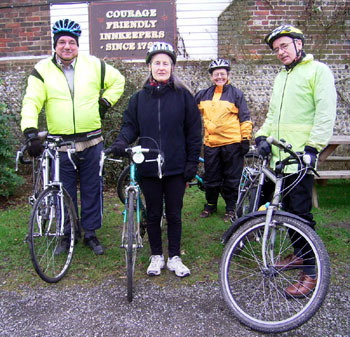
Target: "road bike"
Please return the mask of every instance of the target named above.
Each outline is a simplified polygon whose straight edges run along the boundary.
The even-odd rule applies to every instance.
[[[130,167],[129,165],[124,168],[119,177],[117,183],[117,194],[120,200],[124,205],[125,202],[125,187],[129,185],[130,183]],[[196,186],[198,186],[199,189],[204,190],[203,176],[204,172],[204,167],[202,167],[201,163],[204,163],[204,159],[201,157],[199,157],[199,161],[200,165],[199,164],[198,172],[193,180],[187,184],[189,187]],[[135,174],[135,178],[140,184],[140,178],[137,173],[137,168]],[[141,197],[144,199],[141,191]]]
[[[247,326],[255,330],[267,333],[279,333],[295,329],[309,320],[321,306],[326,296],[330,281],[330,260],[326,249],[322,241],[306,220],[298,216],[281,210],[281,201],[283,196],[301,180],[308,171],[313,170],[310,166],[310,157],[295,153],[289,145],[282,141],[278,141],[269,136],[267,142],[290,154],[287,158],[277,163],[274,172],[263,165],[257,169],[275,184],[274,193],[266,211],[256,211],[245,215],[234,222],[224,235],[223,240],[225,246],[220,265],[219,277],[221,290],[224,300],[237,319]],[[306,296],[292,297],[284,290],[299,281],[300,273],[306,268],[311,268],[316,279],[316,285]],[[299,257],[303,259],[303,265],[281,266],[277,263],[289,255],[294,255],[293,244],[302,244],[302,253]],[[286,178],[285,167],[293,164],[298,165],[297,178],[291,186],[287,187],[282,186]]]
[[[55,283],[61,280],[67,272],[72,261],[74,246],[77,239],[81,235],[81,231],[74,205],[70,196],[60,180],[60,153],[59,149],[64,146],[68,147],[67,152],[72,165],[75,167],[74,161],[71,156],[75,151],[75,143],[70,141],[65,141],[60,137],[47,135],[47,133],[39,133],[39,138],[43,141],[42,146],[43,150],[41,155],[37,158],[30,160],[24,159],[24,154],[27,149],[27,144],[24,145],[21,150],[17,152],[16,163],[18,169],[18,162],[26,164],[33,163],[33,193],[29,198],[29,202],[32,207],[27,237],[26,238],[29,248],[32,262],[35,270],[42,279],[49,283]],[[58,255],[58,249],[64,240],[67,248]]]
[[[146,229],[146,206],[141,196],[142,192],[138,181],[136,178],[136,165],[145,162],[156,162],[157,164],[158,176],[160,180],[162,177],[162,173],[163,155],[159,149],[142,148],[141,146],[135,146],[130,148],[126,148],[126,154],[130,157],[129,174],[129,182],[127,186],[125,186],[125,209],[123,213],[123,226],[121,242],[121,248],[125,249],[127,280],[127,298],[130,303],[133,298],[133,290],[134,286],[133,282],[137,250],[143,247],[143,239]],[[120,160],[106,157],[110,152],[108,150],[101,152],[100,169],[100,175],[102,176],[104,161],[106,160],[122,161]],[[145,159],[144,153],[158,154],[156,158],[149,159]]]

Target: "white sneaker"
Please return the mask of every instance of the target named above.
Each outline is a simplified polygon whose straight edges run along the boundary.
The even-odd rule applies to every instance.
[[[181,258],[179,256],[175,256],[173,257],[168,259],[167,264],[167,268],[171,271],[175,272],[175,275],[179,277],[184,277],[190,275],[190,271],[182,262]]]
[[[153,276],[157,276],[160,275],[162,269],[164,268],[165,264],[164,256],[162,255],[152,255],[150,258],[151,262],[148,268],[147,269],[147,275]]]

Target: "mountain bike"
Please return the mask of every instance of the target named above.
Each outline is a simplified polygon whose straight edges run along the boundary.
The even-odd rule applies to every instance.
[[[330,281],[330,260],[325,246],[314,230],[309,226],[307,221],[296,215],[280,210],[280,204],[283,194],[288,193],[288,187],[283,187],[283,183],[288,174],[284,172],[286,167],[293,164],[298,165],[298,177],[290,188],[296,185],[309,170],[314,171],[309,165],[310,157],[295,153],[288,144],[269,137],[267,142],[290,154],[287,158],[276,164],[276,169],[272,171],[263,165],[258,170],[275,184],[274,194],[266,211],[258,211],[247,214],[234,222],[223,238],[225,248],[221,259],[219,277],[222,295],[227,305],[238,320],[252,329],[267,333],[278,333],[295,329],[309,320],[321,306],[326,296]],[[289,296],[284,290],[299,281],[299,273],[305,268],[312,268],[316,279],[314,289],[304,296],[296,297]],[[293,245],[297,242],[303,243],[302,252],[303,266],[279,266],[278,264],[286,255],[294,254]]]
[[[136,165],[145,162],[157,162],[158,178],[162,179],[162,172],[161,168],[163,163],[163,157],[159,149],[154,149],[142,148],[140,145],[125,149],[127,155],[130,157],[129,174],[129,184],[125,188],[125,209],[123,213],[123,228],[121,242],[121,248],[125,249],[127,280],[127,298],[130,303],[133,298],[133,280],[137,250],[143,247],[142,239],[146,229],[146,207],[141,197],[142,192],[139,183],[136,178]],[[120,161],[112,158],[105,158],[110,152],[106,151],[101,152],[100,169],[100,174],[102,177],[103,165],[105,159],[109,160]],[[152,159],[145,159],[144,153],[150,153],[157,154],[157,157]]]
[[[71,156],[75,151],[75,147],[74,142],[69,141],[65,141],[60,137],[47,135],[47,133],[39,135],[43,141],[43,153],[38,157],[31,160],[24,159],[24,153],[27,148],[26,144],[17,153],[16,166],[19,160],[23,164],[33,163],[33,193],[29,198],[29,202],[32,206],[27,237],[28,244],[34,269],[43,280],[49,283],[55,283],[61,280],[67,272],[72,261],[73,254],[76,237],[80,236],[81,230],[78,223],[74,205],[70,196],[63,186],[60,180],[60,154],[59,149],[63,146],[70,147],[67,151],[71,163],[75,167],[74,161]],[[64,239],[67,244],[67,249],[59,254],[57,249]]]

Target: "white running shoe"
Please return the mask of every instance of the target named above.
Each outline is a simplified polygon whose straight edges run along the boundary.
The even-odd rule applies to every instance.
[[[147,269],[147,275],[152,276],[156,276],[160,275],[162,269],[164,268],[165,264],[164,256],[162,255],[152,255],[150,258],[151,262],[148,268]]]
[[[179,277],[184,277],[190,275],[190,271],[182,262],[181,258],[179,256],[175,256],[173,257],[168,259],[167,264],[167,268],[171,271],[175,272],[175,275]]]

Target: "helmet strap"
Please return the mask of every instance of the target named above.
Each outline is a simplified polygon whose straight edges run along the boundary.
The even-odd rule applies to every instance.
[[[306,55],[303,49],[301,49],[298,53],[297,51],[297,56],[293,62],[288,65],[285,65],[285,67],[287,71],[292,70],[295,66],[301,62]]]

